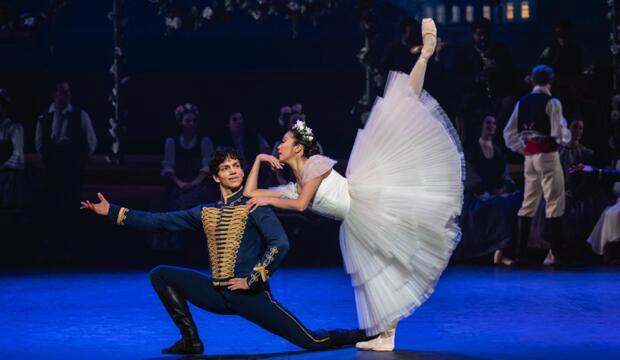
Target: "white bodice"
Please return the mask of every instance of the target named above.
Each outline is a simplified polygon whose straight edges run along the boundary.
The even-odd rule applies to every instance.
[[[330,173],[321,183],[315,194],[314,198],[309,206],[311,210],[319,214],[333,219],[343,221],[349,210],[351,200],[348,189],[348,183],[346,178],[339,174],[336,170],[332,169]]]
[[[332,168],[337,162],[327,157],[320,155],[314,155],[304,164],[301,181],[306,182],[319,176],[329,173],[321,182],[309,206],[310,210],[323,216],[341,221],[345,219],[350,207],[350,200],[348,180]],[[297,184],[291,183],[271,188],[269,189],[279,193],[281,197],[295,199],[299,196]]]

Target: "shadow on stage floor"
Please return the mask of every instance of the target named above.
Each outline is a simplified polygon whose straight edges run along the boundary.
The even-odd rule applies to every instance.
[[[404,351],[398,350],[394,352],[358,352],[352,349],[342,349],[338,350],[312,351],[300,351],[252,354],[207,355],[209,356],[199,355],[174,357],[166,356],[149,358],[148,360],[232,360],[259,359],[288,359],[295,360],[318,359],[335,359],[376,360],[475,360],[479,358],[461,355],[437,352],[428,352]]]

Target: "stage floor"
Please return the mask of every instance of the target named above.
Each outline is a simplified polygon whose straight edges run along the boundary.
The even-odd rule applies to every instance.
[[[214,315],[193,307],[193,313],[205,346],[205,354],[191,359],[235,359],[239,358],[268,359],[595,359],[620,359],[620,269],[599,267],[568,270],[531,269],[523,270],[489,267],[455,266],[449,268],[440,281],[434,295],[412,316],[401,322],[397,332],[397,350],[393,353],[377,353],[359,352],[352,348],[319,352],[306,352],[238,317]],[[160,349],[176,341],[178,334],[150,286],[146,270],[91,272],[4,273],[0,278],[0,359],[175,359],[159,353]],[[356,326],[354,297],[347,277],[341,269],[326,268],[286,268],[277,272],[271,282],[274,296],[310,328],[343,328]]]

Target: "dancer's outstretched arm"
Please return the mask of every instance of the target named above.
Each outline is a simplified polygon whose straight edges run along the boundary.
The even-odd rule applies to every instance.
[[[420,96],[422,91],[427,64],[434,52],[437,42],[437,30],[434,21],[430,17],[422,20],[422,29],[423,47],[419,57],[411,72],[409,77],[410,85],[417,96]]]
[[[269,163],[273,170],[282,169],[282,163],[278,159],[273,156],[265,154],[258,154],[249,174],[246,180],[244,191],[244,196],[252,198],[260,196],[267,197],[278,197],[281,195],[277,191],[264,189],[258,189],[258,181],[261,163],[262,161]]]
[[[253,211],[256,207],[268,205],[282,209],[303,212],[308,208],[315,194],[323,179],[323,177],[317,177],[304,183],[301,189],[301,191],[298,197],[293,199],[279,197],[280,193],[276,192],[278,197],[254,197],[248,201],[248,210]]]
[[[198,206],[190,209],[178,211],[155,213],[133,210],[109,203],[102,193],[97,193],[100,203],[93,203],[88,200],[81,202],[81,210],[87,209],[92,211],[98,215],[105,216],[118,225],[125,226],[135,229],[144,230],[156,230],[179,231],[198,230],[202,229],[202,225],[201,216],[202,206]]]

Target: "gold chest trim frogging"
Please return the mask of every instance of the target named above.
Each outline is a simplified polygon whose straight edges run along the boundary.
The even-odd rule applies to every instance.
[[[212,277],[215,279],[228,279],[234,277],[234,273],[238,252],[245,230],[248,214],[245,206],[233,206],[225,205],[220,208],[212,207],[203,207],[201,214],[203,226],[207,240],[210,258]]]

